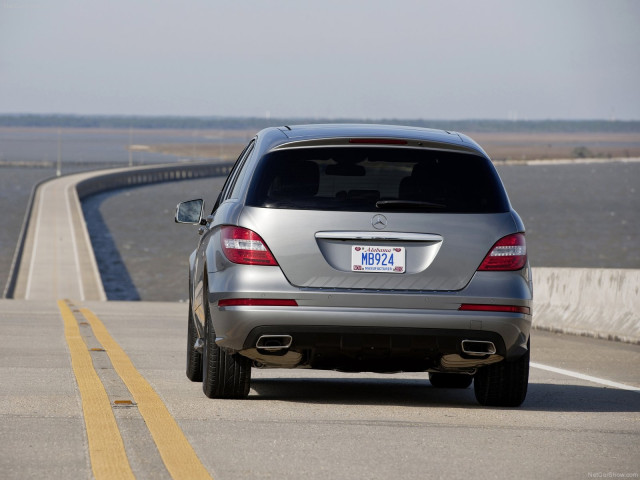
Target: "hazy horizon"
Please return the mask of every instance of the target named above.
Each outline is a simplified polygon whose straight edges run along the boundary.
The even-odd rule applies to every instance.
[[[288,0],[229,2],[122,0],[89,4],[80,0],[0,0],[0,112],[7,114],[180,117],[465,120],[640,120],[640,2],[629,0],[579,0],[524,2],[458,0],[451,2],[400,0],[396,2],[354,0],[301,3]]]
[[[621,119],[617,118],[518,118],[484,118],[480,117],[452,118],[408,117],[359,117],[337,116],[318,117],[300,116],[287,116],[277,117],[269,115],[268,117],[256,115],[219,115],[213,114],[209,115],[179,114],[138,114],[100,113],[40,112],[10,112],[0,111],[0,117],[58,117],[81,118],[148,119],[181,119],[244,120],[293,120],[362,121],[366,122],[383,121],[401,121],[424,122],[437,121],[450,123],[463,122],[485,122],[489,123],[496,122],[512,123],[525,122],[533,123],[550,122],[568,122],[636,123],[640,121],[640,113],[638,118]]]

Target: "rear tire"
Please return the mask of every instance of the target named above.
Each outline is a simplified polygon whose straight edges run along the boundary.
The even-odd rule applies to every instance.
[[[205,341],[202,368],[203,391],[208,398],[230,398],[241,399],[247,397],[250,389],[251,367],[251,360],[238,354],[229,354],[222,350],[215,342],[216,335],[213,327],[207,299],[205,299]]]
[[[525,399],[527,392],[529,372],[530,354],[530,348],[527,353],[515,361],[508,361],[504,360],[498,363],[486,366],[479,369],[475,375],[474,380],[474,390],[477,401],[482,405],[489,406],[517,407],[521,405]]]
[[[194,345],[197,338],[197,332],[195,327],[191,303],[189,302],[188,326],[187,343],[186,374],[189,379],[194,382],[201,382],[202,380],[203,369],[202,364],[202,354],[195,349]]]
[[[429,380],[432,386],[436,388],[453,388],[464,389],[469,387],[473,380],[473,375],[436,372],[429,372]]]

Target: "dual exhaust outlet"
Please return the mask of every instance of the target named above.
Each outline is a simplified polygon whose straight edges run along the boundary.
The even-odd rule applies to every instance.
[[[292,343],[292,337],[289,335],[263,335],[258,338],[256,345],[257,349],[269,352],[277,352],[289,349]]]
[[[257,349],[269,352],[277,352],[290,349],[292,342],[292,337],[289,335],[261,335],[255,344]],[[481,340],[462,340],[461,345],[462,352],[471,356],[479,356],[492,355],[496,354],[496,348],[493,342]]]
[[[468,355],[473,356],[479,356],[492,355],[496,354],[496,348],[493,342],[489,341],[477,340],[463,340],[461,343],[462,352]]]

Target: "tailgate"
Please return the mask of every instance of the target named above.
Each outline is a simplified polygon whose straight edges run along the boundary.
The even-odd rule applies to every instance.
[[[299,210],[246,207],[239,219],[239,225],[253,230],[263,238],[291,284],[300,287],[352,289],[450,291],[463,289],[471,279],[480,264],[495,242],[504,236],[514,232],[514,223],[510,213],[444,215],[424,213],[384,212],[384,228],[373,227],[379,215],[368,212],[346,212]],[[362,264],[362,253],[373,253],[374,267],[383,271],[367,270]],[[396,255],[391,261],[390,269],[388,254]]]

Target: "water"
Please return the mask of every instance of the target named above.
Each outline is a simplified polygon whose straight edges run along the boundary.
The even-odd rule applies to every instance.
[[[175,301],[187,299],[188,277],[188,259],[198,242],[197,226],[177,224],[173,221],[177,202],[198,198],[205,198],[205,206],[210,210],[224,182],[224,178],[210,178],[166,183],[102,193],[90,197],[83,202],[83,210],[107,295],[109,300],[128,300]]]
[[[42,164],[55,166],[60,152],[63,173],[77,165],[94,166],[125,166],[129,164],[130,159],[135,166],[152,163],[169,163],[177,161],[184,157],[192,157],[198,155],[198,159],[203,159],[200,147],[209,146],[226,142],[245,142],[247,136],[245,132],[200,131],[182,130],[142,130],[94,129],[71,129],[67,128],[59,130],[53,128],[39,129],[9,128],[0,128],[0,164],[13,163],[22,163],[30,165]],[[163,145],[182,145],[184,152],[177,154],[160,153],[152,151],[147,147],[157,147]],[[130,153],[129,145],[134,145]]]
[[[500,166],[498,170],[507,188],[511,202],[525,223],[531,265],[541,267],[640,268],[640,163],[609,163],[607,164],[514,166]]]

